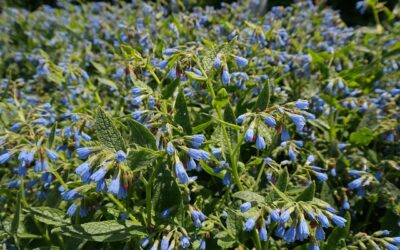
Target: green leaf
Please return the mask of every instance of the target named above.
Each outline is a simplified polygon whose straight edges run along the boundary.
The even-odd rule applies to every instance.
[[[171,97],[174,93],[179,84],[180,80],[178,79],[176,79],[172,81],[170,79],[166,79],[163,81],[167,83],[167,85],[164,85],[162,91],[162,97],[163,99],[167,99]]]
[[[357,131],[350,134],[350,142],[351,142],[358,145],[362,145],[366,146],[367,145],[374,139],[374,135],[373,131],[365,127],[363,128],[362,128]]]
[[[232,210],[228,209],[227,212],[228,215],[226,221],[227,228],[231,233],[233,235],[237,238],[241,238],[240,237],[243,231],[243,218],[237,214]]]
[[[208,164],[203,161],[200,161],[199,163],[204,171],[209,174],[209,175],[214,176],[220,179],[223,179],[224,177],[224,176],[223,172],[215,173],[215,171],[209,166],[208,165]]]
[[[151,148],[155,150],[157,149],[156,142],[156,140],[152,133],[142,124],[132,119],[128,119],[127,122],[128,122],[128,126],[130,130],[130,142],[134,143],[140,146]]]
[[[37,220],[47,225],[61,226],[67,224],[69,224],[69,219],[65,217],[65,212],[62,211],[58,209],[49,207],[31,207],[26,210],[29,212],[30,216],[31,215]]]
[[[241,199],[248,202],[252,202],[263,203],[265,202],[265,198],[262,196],[256,193],[249,191],[240,191],[233,194],[233,197]]]
[[[150,166],[160,157],[164,154],[163,153],[159,151],[155,151],[147,148],[140,148],[138,149],[129,151],[129,153],[127,159],[127,164],[132,170],[137,171]]]
[[[56,129],[57,127],[57,120],[52,127],[49,137],[48,142],[48,148],[51,149],[54,141]]]
[[[228,249],[232,248],[235,244],[236,243],[235,240],[228,236],[224,236],[226,237],[220,238],[217,240],[217,245],[221,247],[223,249]]]
[[[115,82],[105,78],[99,78],[101,77],[97,78],[100,84],[103,84],[110,87],[114,89],[118,89],[118,88]]]
[[[304,189],[304,190],[296,199],[296,201],[312,201],[314,197],[315,193],[316,186],[314,181],[308,187]]]
[[[112,120],[100,106],[97,110],[95,120],[96,118],[95,125],[96,133],[99,140],[103,145],[107,147],[116,151],[122,150],[125,151],[125,146],[124,141],[121,135],[116,126]]]
[[[217,93],[216,97],[215,98],[212,102],[212,106],[217,107],[224,107],[228,102],[228,94],[225,88],[221,88]]]
[[[106,74],[106,70],[104,66],[99,63],[92,61],[91,62],[91,63],[96,70],[102,75],[105,75]]]
[[[133,236],[145,236],[147,235],[146,231],[142,228],[140,224],[129,221],[120,222],[112,220],[107,221],[91,222],[78,225],[67,226],[63,226],[55,228],[50,232],[55,233],[61,233],[62,235],[91,241],[102,242],[109,242],[122,241],[130,238]]]
[[[159,213],[169,208],[173,207],[177,207],[181,204],[182,200],[181,194],[177,183],[175,178],[171,175],[171,171],[161,165],[161,170],[159,174],[155,179],[153,199],[154,209],[156,211]]]
[[[275,184],[276,189],[277,189],[283,193],[286,191],[289,180],[289,175],[286,167],[285,169],[282,169]],[[270,194],[270,200],[274,201],[274,200],[278,199],[280,195],[278,193],[276,190],[272,190]]]
[[[176,112],[174,118],[175,122],[179,124],[183,129],[186,134],[192,134],[192,128],[190,122],[189,114],[183,91],[183,89],[180,89],[179,93],[176,99],[175,106],[174,105]]]
[[[15,209],[14,216],[11,223],[10,228],[10,232],[11,234],[15,234],[18,230],[19,225],[20,223],[21,205],[21,191],[19,191],[17,197],[17,201]]]
[[[345,227],[341,228],[337,227],[336,226],[330,234],[327,240],[324,250],[335,250],[337,249],[337,245],[340,240],[344,239],[348,236],[350,228],[351,221],[351,217],[349,212],[346,212],[345,216],[344,217],[347,221]]]
[[[193,132],[193,134],[201,133],[202,132],[206,129],[211,125],[213,124],[213,121],[211,120],[208,121],[203,123],[196,126],[192,128]]]
[[[259,96],[253,109],[255,111],[260,110],[260,111],[265,109],[268,107],[270,100],[270,86],[269,81],[267,81],[264,86]]]
[[[202,76],[190,71],[185,71],[185,73],[190,79],[202,81],[206,81],[207,79],[207,77],[206,76]]]

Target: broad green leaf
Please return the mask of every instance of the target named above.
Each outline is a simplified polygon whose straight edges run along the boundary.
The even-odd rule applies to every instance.
[[[169,208],[173,207],[177,208],[181,204],[182,200],[181,194],[177,183],[175,178],[171,175],[171,171],[166,168],[163,164],[160,168],[161,169],[155,180],[153,192],[153,202],[154,210],[159,213]]]
[[[156,140],[152,133],[142,124],[132,119],[128,119],[127,121],[130,132],[130,142],[136,144],[140,146],[149,148],[154,149],[156,150],[157,148],[156,144]]]
[[[127,164],[131,169],[135,171],[139,171],[139,170],[150,166],[159,158],[163,155],[163,153],[159,151],[155,151],[147,148],[140,148],[133,150],[129,151],[129,153],[127,159]]]
[[[165,79],[164,82],[168,84],[166,85],[164,85],[162,91],[162,97],[163,99],[167,99],[171,97],[174,93],[179,84],[180,80],[178,79],[172,81],[169,79]]]
[[[327,239],[325,248],[323,249],[326,250],[335,250],[337,249],[337,245],[340,240],[344,239],[348,236],[350,228],[351,220],[351,216],[349,212],[346,212],[346,213],[344,217],[347,221],[345,226],[343,228],[335,227]]]
[[[259,110],[260,111],[264,110],[265,109],[269,106],[270,98],[270,86],[269,81],[266,81],[266,82],[261,92],[260,93],[255,105],[253,109],[255,111]]]
[[[121,135],[116,126],[109,115],[100,107],[99,107],[96,112],[96,116],[95,127],[97,136],[100,142],[105,146],[116,151],[122,150],[125,151],[125,148],[124,141]]]
[[[265,198],[262,196],[256,193],[249,191],[240,191],[233,194],[233,197],[241,199],[248,202],[252,202],[263,203],[265,202]]]
[[[175,122],[179,124],[183,129],[186,134],[192,134],[192,128],[190,122],[189,114],[184,94],[182,89],[180,89],[179,93],[176,99],[175,106],[174,105],[176,112],[174,118]]]
[[[227,212],[228,215],[226,221],[227,228],[231,233],[233,235],[239,239],[243,231],[244,222],[244,218],[235,213],[234,211],[229,209]]]
[[[58,209],[49,207],[31,207],[27,209],[26,209],[28,213],[34,217],[37,220],[48,225],[60,226],[62,225],[69,224],[69,219],[65,217],[65,212],[62,211]]]
[[[315,193],[316,186],[314,181],[308,187],[304,189],[304,190],[296,199],[296,201],[312,201],[314,197]]]
[[[362,145],[366,146],[367,145],[374,139],[374,135],[373,131],[368,128],[364,127],[365,128],[362,128],[357,131],[350,134],[350,142],[351,142],[357,145]]]
[[[217,241],[217,245],[223,249],[230,249],[235,245],[236,241],[230,237],[228,236],[227,236],[223,238],[219,238]]]
[[[99,78],[101,77],[97,78],[100,84],[103,84],[110,87],[114,89],[118,89],[118,88],[115,82],[111,80],[104,78]]]
[[[61,233],[62,235],[81,239],[85,239],[90,241],[103,242],[109,242],[122,241],[130,238],[134,236],[146,236],[147,234],[140,224],[129,221],[120,222],[112,220],[107,221],[90,222],[78,225],[64,226],[59,227],[55,228],[50,232],[55,233]]]

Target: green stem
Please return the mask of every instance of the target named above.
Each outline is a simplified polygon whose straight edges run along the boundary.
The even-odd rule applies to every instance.
[[[132,221],[137,222],[139,221],[125,208],[125,207],[122,203],[111,194],[109,193],[107,193],[108,198],[118,206],[116,207],[118,207],[122,210],[128,214],[128,216]]]
[[[254,191],[256,191],[257,188],[259,184],[261,177],[263,174],[266,164],[264,161],[259,172],[256,180],[251,189]]]
[[[68,187],[67,185],[59,174],[56,170],[52,170],[51,172],[56,178],[64,188],[65,189],[69,188]]]
[[[242,191],[244,190],[239,177],[237,166],[237,160],[232,149],[232,148],[228,134],[224,123],[220,123],[223,132],[223,136],[227,146],[230,160],[231,161],[232,173],[234,181],[239,190]],[[206,83],[211,95],[212,99],[215,100],[216,98],[215,92],[212,84],[210,80],[205,71],[197,59],[198,58],[194,58],[195,61],[203,75],[207,77]],[[223,117],[221,109],[217,104],[215,107],[214,107],[217,113],[219,121],[220,120],[224,120]]]
[[[262,250],[261,242],[260,241],[259,234],[257,230],[258,229],[253,229],[253,233],[252,231],[253,237],[253,241],[257,250]]]

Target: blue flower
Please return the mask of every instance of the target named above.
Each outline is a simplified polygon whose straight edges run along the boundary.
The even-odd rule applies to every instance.
[[[297,240],[303,241],[303,240],[308,238],[310,233],[309,230],[308,225],[305,220],[304,218],[301,218],[297,226],[296,237]]]
[[[74,215],[77,209],[77,205],[75,203],[71,205],[67,210],[67,215],[71,217]]]
[[[273,116],[267,116],[264,120],[267,125],[271,127],[275,127],[276,125],[276,121]]]
[[[393,245],[389,243],[385,243],[387,244],[385,245],[387,250],[398,250],[399,248],[398,247]]]
[[[237,56],[236,58],[235,56],[236,62],[240,67],[244,67],[248,65],[248,60],[242,57]]]
[[[342,217],[336,215],[332,215],[332,218],[331,218],[334,223],[339,227],[344,227],[346,223],[346,219],[345,219]]]
[[[287,210],[285,210],[280,216],[280,222],[283,224],[285,224],[288,220],[290,217],[291,211]]]
[[[195,149],[190,148],[188,151],[189,156],[198,161],[202,160],[205,161],[209,159],[210,158],[210,154],[207,152],[203,150],[199,149]]]
[[[221,64],[221,59],[218,57],[217,56],[214,60],[214,68],[218,70],[219,68],[220,70]]]
[[[266,148],[266,144],[264,138],[262,136],[258,135],[256,139],[256,149],[261,150],[265,149]]]
[[[223,183],[225,186],[229,186],[231,182],[231,176],[229,172],[225,172],[227,173],[225,174],[223,179]]]
[[[264,224],[260,229],[259,233],[260,241],[267,241],[268,239],[268,233],[266,228]]]
[[[181,184],[185,184],[189,182],[189,177],[186,172],[183,165],[179,160],[175,165],[175,173]]]
[[[315,243],[311,243],[308,248],[308,250],[320,250],[319,246]]]
[[[252,218],[248,218],[250,219],[247,219],[245,223],[244,228],[243,230],[247,232],[248,232],[252,231],[255,225],[255,220]]]
[[[230,75],[227,69],[224,68],[222,71],[222,82],[224,86],[228,86],[230,83]]]
[[[236,123],[239,124],[243,123],[243,122],[246,118],[246,114],[244,114],[240,115],[240,116],[236,118]]]
[[[250,128],[246,131],[245,136],[245,141],[250,142],[254,141],[253,140],[254,134],[254,130],[251,128]]]
[[[190,241],[189,237],[185,236],[181,236],[180,239],[180,244],[182,247],[183,248],[188,248],[190,245]]]
[[[162,238],[162,239],[160,247],[161,250],[168,250],[169,244],[169,242],[170,238],[165,236]]]
[[[280,238],[283,238],[285,234],[285,229],[283,225],[279,224],[276,228],[275,233],[276,236]]]
[[[200,244],[199,249],[202,250],[206,250],[206,241],[203,237],[201,240],[200,238]]]
[[[241,203],[240,208],[241,212],[247,212],[252,206],[251,202],[246,202],[242,204]]]
[[[96,182],[96,192],[104,192],[106,189],[107,188],[106,183],[104,179],[101,180]]]
[[[361,187],[363,182],[363,178],[361,177],[357,179],[356,179],[349,183],[348,184],[348,188],[351,189],[356,189]]]
[[[187,164],[187,169],[190,170],[195,170],[197,167],[197,165],[193,158],[190,157],[190,158]]]
[[[315,160],[315,159],[314,155],[310,154],[312,155],[309,155],[306,161],[306,164],[309,164],[314,162]]]
[[[108,188],[108,192],[113,194],[119,198],[126,198],[127,194],[126,190],[125,190],[120,181],[120,180],[119,176],[115,176],[110,182],[110,184]]]
[[[126,153],[121,150],[119,150],[116,154],[115,159],[117,160],[115,161],[122,162],[126,160]]]
[[[391,241],[391,242],[397,246],[400,245],[400,237],[393,237]]]
[[[90,164],[88,162],[84,162],[84,163],[77,167],[75,171],[75,173],[79,175],[81,178],[83,182],[84,182],[91,178],[90,177],[91,173],[90,172]]]
[[[91,153],[91,149],[86,147],[81,147],[82,148],[78,148],[76,151],[78,155],[78,156],[80,159],[84,159],[88,157]]]
[[[165,219],[169,217],[172,211],[172,208],[170,208],[163,210],[161,213],[161,217]]]
[[[205,140],[206,139],[204,135],[200,134],[195,134],[197,135],[193,135],[192,143],[193,147],[200,147],[203,143]]]
[[[315,175],[320,181],[325,182],[328,178],[327,174],[326,173],[314,172]]]
[[[299,109],[308,109],[309,107],[309,102],[306,100],[299,100],[295,103],[295,107]]]
[[[168,56],[174,54],[178,52],[178,50],[173,48],[169,48],[165,49],[163,54]]]
[[[347,199],[344,199],[342,203],[342,206],[344,210],[349,210],[350,209],[350,205]]]
[[[287,243],[291,243],[295,241],[296,234],[296,230],[295,227],[289,227],[289,228],[285,233],[283,237],[283,238]]]
[[[280,218],[279,214],[277,210],[271,210],[270,212],[270,216],[272,220],[272,221],[277,222],[281,219]]]
[[[305,126],[306,122],[305,118],[303,116],[295,114],[291,114],[289,115],[291,119],[295,125],[297,130],[299,131],[303,130],[304,126]]]
[[[49,170],[48,161],[46,160],[41,161],[37,160],[35,163],[34,170],[36,172],[48,171]]]
[[[69,190],[62,193],[62,195],[61,195],[64,200],[68,201],[73,200],[77,198],[78,198],[79,195],[76,189],[71,189],[73,190]]]
[[[326,228],[330,227],[330,224],[328,218],[323,214],[321,212],[318,216],[319,222],[322,226],[322,227]]]
[[[99,169],[90,176],[90,179],[96,182],[99,182],[103,180],[105,175],[106,175],[107,171],[104,167],[100,167]]]
[[[290,140],[290,135],[287,129],[283,129],[282,133],[281,134],[281,141],[286,141]]]
[[[294,150],[290,147],[289,147],[288,151],[288,155],[291,161],[295,161],[297,160],[297,156]]]
[[[172,143],[170,142],[167,143],[167,148],[166,150],[168,155],[173,155],[173,154],[175,150],[175,149]]]
[[[145,238],[140,240],[139,242],[142,248],[146,248],[149,244],[150,242],[150,238],[148,237]]]
[[[51,150],[46,149],[48,150],[46,150],[48,158],[53,161],[57,161],[58,159],[58,157],[57,153]]]
[[[325,233],[322,227],[318,227],[316,228],[315,239],[318,240],[325,240]]]
[[[12,156],[12,154],[11,154],[7,152],[8,153],[5,153],[1,155],[0,156],[0,164],[3,164],[9,160]]]

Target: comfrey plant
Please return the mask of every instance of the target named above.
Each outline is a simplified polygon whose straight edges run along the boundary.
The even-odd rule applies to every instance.
[[[288,7],[274,7],[261,17],[251,14],[257,1],[242,1],[232,4],[221,3],[221,9],[192,7],[185,1],[159,2],[137,1],[116,5],[103,3],[71,4],[60,2],[58,8],[44,6],[33,12],[5,7],[0,18],[0,233],[4,249],[162,249],[312,249],[398,249],[400,245],[400,191],[399,187],[400,153],[400,70],[400,25],[397,8],[393,13],[381,3],[367,0],[356,4],[359,12],[374,11],[377,27],[347,27],[333,9],[303,0]],[[378,13],[385,13],[389,18],[383,23]]]

